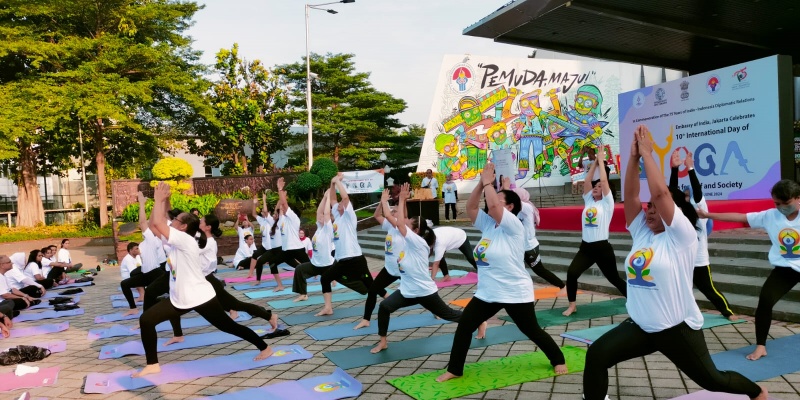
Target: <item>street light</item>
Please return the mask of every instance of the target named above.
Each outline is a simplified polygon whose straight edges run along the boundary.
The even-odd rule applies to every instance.
[[[340,0],[340,1],[317,4],[305,4],[305,11],[306,45],[307,82],[306,91],[307,115],[308,151],[308,169],[310,170],[313,163],[313,147],[312,132],[313,128],[312,117],[311,86],[312,74],[310,70],[309,34],[309,9],[315,9],[325,11],[331,14],[337,14],[338,12],[332,9],[325,9],[320,7],[333,4],[342,3],[354,3],[356,0]]]

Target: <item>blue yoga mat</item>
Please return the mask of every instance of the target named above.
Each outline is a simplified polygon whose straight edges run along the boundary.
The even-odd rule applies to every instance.
[[[166,352],[232,342],[242,340],[240,337],[216,330],[215,332],[184,336],[184,341],[179,343],[175,343],[168,346],[163,345],[170,339],[164,338],[158,338],[158,353]],[[146,355],[141,340],[134,340],[119,344],[114,344],[103,346],[100,351],[99,359],[115,359],[130,355]],[[260,336],[273,332],[271,326],[248,326]],[[278,329],[286,329],[285,325],[279,324]]]
[[[309,399],[320,400],[333,400],[359,396],[362,391],[362,383],[337,367],[333,374],[329,375],[303,379],[295,381],[290,381],[218,395],[204,398],[218,400],[247,400],[260,399],[283,400]]]
[[[115,295],[110,295],[110,300],[126,300],[124,294],[113,294]],[[133,297],[134,299],[138,299],[139,298],[139,294],[138,291],[134,290],[133,293]]]
[[[252,283],[245,283],[233,285],[234,290],[246,290],[277,287],[277,283],[273,280],[268,280],[264,281],[257,285],[252,285]],[[291,287],[293,283],[293,278],[282,279],[283,286]],[[312,277],[306,280],[309,283],[319,283],[319,276],[315,276],[317,277]]]
[[[753,381],[762,381],[783,375],[800,371],[800,357],[798,357],[798,349],[800,349],[800,335],[794,335],[766,342],[768,355],[756,361],[749,361],[744,357],[754,351],[755,346],[751,346],[713,354],[712,359],[720,370],[736,371]]]
[[[349,323],[310,328],[305,330],[306,334],[316,340],[326,340],[368,335],[378,334],[377,322],[373,322],[370,326],[356,330],[352,329],[357,323]],[[417,328],[427,326],[440,325],[450,322],[445,320],[437,319],[431,314],[426,312],[422,314],[416,314],[391,317],[389,325],[389,331]]]
[[[125,308],[129,307],[127,301],[123,300],[115,300],[113,301],[112,302],[112,308]],[[136,301],[135,304],[137,306],[142,306],[144,302],[138,301]]]
[[[580,330],[565,332],[560,335],[565,338],[588,344],[591,344],[601,336],[619,325],[619,323],[594,327]],[[731,321],[719,314],[707,314],[703,313],[704,323],[701,329],[708,329],[720,326],[742,323],[747,322],[742,319],[735,321]]]
[[[93,281],[89,281],[91,282],[86,282],[72,283],[56,286],[58,287],[51,288],[51,290],[57,290],[73,288],[89,286],[95,285]]]
[[[84,309],[80,308],[75,309],[62,311],[49,310],[37,313],[23,313],[12,320],[16,323],[18,322],[35,321],[47,319],[52,319],[64,317],[80,315],[84,314]]]
[[[289,325],[296,325],[335,320],[352,317],[363,316],[364,310],[364,305],[348,308],[334,308],[334,315],[318,316],[315,315],[317,311],[311,313],[282,316],[280,318],[283,322]],[[403,308],[403,310],[409,310],[423,308],[419,305],[414,305],[414,306]],[[373,310],[373,316],[378,310],[377,305]]]
[[[288,295],[293,295],[298,296],[298,294],[293,292],[291,286],[287,286],[284,290],[276,292],[272,290],[254,291],[244,293],[248,298],[253,299],[259,299],[264,298],[281,296]],[[316,293],[322,291],[322,286],[318,284],[316,285],[311,285],[307,286],[307,293]],[[337,285],[334,287],[332,287],[332,291],[336,291],[344,286],[342,285]]]
[[[108,328],[90,330],[88,334],[88,340],[95,340],[121,336],[131,336],[140,334],[140,330],[128,326],[120,325],[114,325]],[[202,317],[189,318],[181,319],[181,326],[183,329],[207,326],[211,324]],[[173,330],[168,320],[156,325],[156,331],[159,332]],[[253,318],[247,312],[240,312],[238,318],[234,321],[239,322],[247,321]]]
[[[94,323],[102,323],[115,322],[127,320],[132,320],[137,319],[141,316],[142,312],[140,309],[139,312],[136,314],[124,316],[122,312],[100,315],[94,318]]]
[[[301,307],[312,305],[319,305],[324,304],[324,300],[322,296],[314,296],[305,301],[295,302],[291,299],[270,301],[268,303],[272,309],[283,309]],[[362,299],[366,299],[366,295],[362,295],[356,292],[350,292],[346,293],[337,293],[332,295],[332,302],[337,302]]]

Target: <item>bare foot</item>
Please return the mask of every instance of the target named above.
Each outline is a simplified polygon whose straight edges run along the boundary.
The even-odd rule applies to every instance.
[[[254,361],[258,361],[263,360],[269,357],[273,354],[273,350],[268,346],[265,350],[261,351],[254,359]]]
[[[254,276],[249,274],[245,279],[249,279],[254,278],[252,277]]]
[[[298,297],[293,300],[293,302],[307,301],[309,299],[307,295],[299,295]]]
[[[332,287],[336,287],[337,283],[336,281],[332,281],[331,284]]]
[[[767,356],[767,354],[766,347],[762,345],[757,345],[755,350],[750,354],[745,357],[749,360],[754,361],[755,361],[763,357]]]
[[[556,296],[561,297],[562,297],[567,295],[567,291],[566,286],[562,288],[556,293]]]
[[[570,316],[572,314],[577,311],[577,307],[575,303],[570,303],[568,309],[563,312],[562,315],[566,316]]]
[[[445,373],[437,377],[436,380],[438,382],[444,382],[452,379],[459,378],[461,376],[457,376],[449,372],[445,372]]]
[[[475,337],[475,339],[485,339],[486,335],[486,330],[488,326],[488,324],[485,320],[479,327],[478,329],[478,333]]]
[[[739,320],[740,319],[737,315],[733,314],[728,317],[728,320],[734,322]]]
[[[441,280],[444,282],[450,281],[451,279],[450,275],[445,275],[443,279]]]
[[[179,343],[184,342],[184,337],[182,336],[178,336],[172,338],[166,342],[165,342],[164,346],[168,346],[175,343]]]
[[[566,364],[559,364],[561,365],[556,365],[554,368],[556,374],[559,375],[567,374],[568,372],[568,370]]]
[[[388,344],[386,339],[385,338],[381,338],[378,344],[372,349],[369,351],[373,354],[375,354],[384,350],[388,348]]]
[[[160,367],[158,363],[154,364],[146,365],[141,371],[131,374],[131,378],[136,378],[148,375],[160,373],[161,371]]]
[[[769,398],[767,389],[764,387],[759,385],[760,389],[761,387],[761,393],[753,400],[768,400],[768,398]]]
[[[229,313],[231,319],[235,321],[239,316],[238,311],[234,310],[230,310]]]
[[[132,332],[134,330],[139,330],[140,326],[141,325],[137,324],[131,327]]]
[[[275,292],[279,292],[285,290],[285,286],[281,285],[277,286],[272,290]]]
[[[257,286],[261,284],[261,281],[254,281],[251,286]]]
[[[333,315],[333,311],[332,308],[324,308],[314,316],[322,316],[329,315]]]
[[[278,326],[277,320],[278,322],[278,315],[274,312],[273,312],[269,321],[271,327],[272,327],[274,333],[275,329],[276,331]]]
[[[370,321],[365,319],[362,319],[353,329],[353,330],[357,330],[362,328],[369,327],[370,325]]]
[[[123,318],[124,317],[132,315],[136,315],[139,314],[139,310],[136,308],[132,309],[131,309],[122,314]]]

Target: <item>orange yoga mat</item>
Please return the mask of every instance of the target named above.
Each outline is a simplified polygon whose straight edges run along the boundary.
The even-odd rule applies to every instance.
[[[560,289],[556,287],[545,287],[547,288],[534,289],[534,296],[536,300],[543,299],[553,298],[560,297],[556,295]],[[466,307],[472,297],[466,298],[450,301],[450,305],[451,304],[461,307]],[[579,291],[576,293],[580,294],[583,292]]]

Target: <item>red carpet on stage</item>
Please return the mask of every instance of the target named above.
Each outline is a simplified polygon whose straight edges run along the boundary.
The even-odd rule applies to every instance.
[[[540,225],[536,228],[548,230],[557,230],[580,231],[582,226],[582,213],[584,206],[575,206],[540,208]],[[774,207],[772,199],[762,199],[760,200],[728,200],[708,201],[709,211],[721,213],[733,212],[740,213],[755,212],[765,210]],[[610,227],[610,232],[626,232],[623,204],[616,203]],[[718,221],[714,221],[714,230],[722,230],[748,227],[746,224]]]

